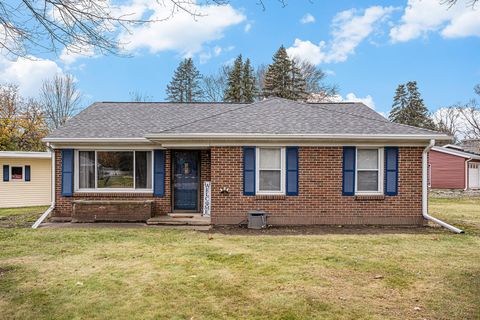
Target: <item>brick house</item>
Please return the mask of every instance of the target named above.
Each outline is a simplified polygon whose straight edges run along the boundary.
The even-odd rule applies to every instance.
[[[269,225],[339,224],[396,224],[417,225],[425,223],[422,213],[426,203],[426,154],[436,139],[449,139],[438,132],[392,123],[362,103],[303,103],[277,98],[273,98],[250,104],[218,103],[128,103],[104,102],[91,105],[45,139],[54,152],[55,182],[55,201],[52,215],[56,220],[87,221],[151,221],[155,219],[173,219],[178,215],[200,215],[204,212],[212,224],[237,224],[245,221],[249,210],[262,210],[267,213]]]

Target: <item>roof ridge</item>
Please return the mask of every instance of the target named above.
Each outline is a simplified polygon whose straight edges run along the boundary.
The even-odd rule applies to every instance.
[[[342,111],[334,110],[328,110],[330,111],[339,113],[349,115],[360,118],[381,122],[387,122],[395,125],[418,129],[428,131],[434,133],[440,133],[434,130],[423,128],[405,124],[389,121],[388,119],[382,120],[372,118],[356,114],[343,112]],[[360,101],[358,104],[364,105],[365,107],[370,108]],[[376,112],[375,110],[371,109],[372,111]]]

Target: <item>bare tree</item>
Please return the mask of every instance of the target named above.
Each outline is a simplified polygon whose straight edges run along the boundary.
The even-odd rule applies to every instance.
[[[467,125],[465,132],[465,137],[471,139],[480,139],[480,108],[476,100],[472,100],[463,107],[459,109]]]
[[[118,41],[118,33],[122,31],[127,33],[132,26],[144,24],[161,22],[170,18],[179,12],[186,12],[194,18],[205,15],[202,11],[202,5],[227,5],[230,0],[157,0],[151,2],[164,6],[166,10],[165,16],[158,18],[151,14],[151,10],[145,15],[141,12],[126,12],[124,7],[120,5],[115,5],[113,1],[99,0],[12,0],[10,1],[0,1],[0,50],[14,57],[27,57],[38,52],[53,52],[57,53],[64,48],[68,48],[68,52],[84,54],[87,47],[102,52],[119,54],[121,45]],[[256,0],[261,7],[265,9],[264,0]],[[286,0],[277,0],[282,6],[286,6]]]
[[[228,73],[230,67],[225,65],[220,68],[215,74],[207,75],[202,78],[202,87],[205,101],[214,102],[219,102],[223,101],[224,97],[224,93],[227,86]]]
[[[333,85],[325,83],[327,75],[322,69],[307,61],[305,60],[299,62],[301,72],[306,81],[306,89],[308,93],[322,94],[326,97],[330,97],[334,96],[338,94],[338,89],[337,85]]]
[[[465,129],[462,125],[462,121],[463,117],[462,115],[461,106],[456,105],[456,106],[441,108],[434,113],[432,117],[438,131],[442,132],[452,137],[453,137],[455,143],[459,141],[463,137]]]
[[[48,126],[52,130],[60,127],[79,110],[81,101],[81,93],[77,88],[73,76],[69,75],[56,75],[54,78],[44,81],[41,89],[40,98],[40,102],[44,110]]]
[[[146,93],[142,93],[138,91],[131,91],[133,92],[129,92],[131,102],[147,102],[152,101],[153,97],[151,96]]]
[[[459,1],[457,0],[440,0],[440,3],[449,6],[447,7],[451,7],[458,4]],[[467,6],[469,6],[473,8],[471,9],[475,8],[476,3],[477,4],[479,0],[465,0],[467,1],[462,1],[460,2],[465,2]]]
[[[480,84],[476,84],[478,85],[475,85],[474,90],[475,93],[480,96]]]

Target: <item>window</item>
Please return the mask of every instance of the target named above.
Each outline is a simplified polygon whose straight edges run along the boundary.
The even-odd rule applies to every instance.
[[[381,193],[383,185],[383,148],[365,149],[357,148],[356,171],[356,193]]]
[[[257,157],[256,161],[257,165],[256,171],[257,179],[257,193],[276,194],[283,194],[285,189],[284,187],[285,183],[285,152],[284,148],[257,148]]]
[[[24,177],[23,172],[23,167],[21,166],[12,166],[11,169],[11,180],[23,181]]]
[[[78,169],[77,183],[76,185],[78,190],[128,190],[137,189],[152,190],[152,151],[78,151],[77,157]]]

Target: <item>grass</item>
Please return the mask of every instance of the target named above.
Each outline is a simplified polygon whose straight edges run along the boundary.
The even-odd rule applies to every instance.
[[[15,227],[26,227],[31,226],[42,213],[45,212],[48,206],[37,206],[33,207],[9,208],[0,208],[0,228]]]
[[[431,212],[466,229],[468,234],[457,235],[438,228],[407,230],[398,229],[388,233],[377,230],[371,233],[306,235],[237,235],[152,228],[39,229],[35,230],[16,228],[0,229],[0,319],[157,319],[162,318],[187,319],[238,318],[278,319],[480,319],[480,200],[435,200],[431,200]]]

